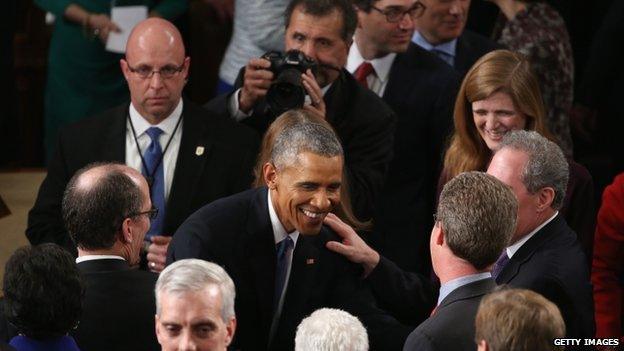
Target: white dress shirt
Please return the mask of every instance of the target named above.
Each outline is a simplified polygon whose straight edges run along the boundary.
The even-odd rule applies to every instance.
[[[83,255],[85,256],[80,256],[75,259],[75,262],[78,263],[95,260],[110,259],[122,260],[125,261],[123,257],[115,255]]]
[[[362,63],[366,61],[370,62],[374,69],[374,73],[369,74],[367,78],[367,83],[370,90],[380,97],[382,97],[388,83],[390,70],[397,54],[395,53],[390,53],[383,57],[370,60],[365,60],[362,56],[355,42],[350,47],[346,68],[352,75]]]
[[[511,258],[526,242],[540,230],[549,223],[558,215],[558,211],[556,211],[555,214],[539,226],[512,245],[508,247],[506,249],[508,257]]]
[[[156,125],[151,125],[147,120],[142,117],[132,104],[130,104],[129,112],[130,118],[135,129],[138,143],[140,147],[140,151],[139,150],[135,141],[130,123],[127,121],[126,137],[125,160],[125,164],[144,174],[140,152],[145,152],[151,143],[151,139],[146,132],[149,127],[159,127],[163,132],[159,138],[159,142],[164,153],[163,161],[163,166],[165,191],[164,195],[166,200],[168,199],[174,175],[182,135],[183,121],[181,121],[173,137],[167,150],[165,148],[173,132],[178,121],[181,117],[183,106],[182,98],[171,114],[160,123]]]

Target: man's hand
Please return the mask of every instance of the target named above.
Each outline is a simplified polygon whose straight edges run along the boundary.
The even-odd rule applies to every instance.
[[[377,265],[380,259],[380,255],[374,250],[367,245],[349,225],[341,221],[336,215],[330,213],[324,218],[324,223],[337,233],[342,239],[342,243],[334,241],[327,242],[326,247],[330,250],[338,253],[344,256],[352,262],[357,263],[362,265],[364,269],[364,277],[368,276]]]
[[[311,105],[304,105],[304,109],[313,113],[324,119],[326,118],[326,106],[323,97],[322,91],[310,69],[308,69],[305,74],[302,74],[302,81],[303,85],[311,99]]]
[[[273,77],[273,73],[268,70],[271,65],[268,60],[260,58],[251,59],[245,68],[244,80],[243,87],[240,92],[239,101],[239,110],[245,113],[249,113],[258,100],[265,96],[271,84]]]
[[[166,257],[168,246],[172,238],[168,236],[151,236],[151,243],[148,248],[147,255],[148,267],[152,272],[159,273],[165,268]]]
[[[108,36],[110,32],[120,32],[120,28],[113,22],[111,20],[108,15],[104,14],[97,14],[95,15],[91,15],[88,19],[88,25],[100,39],[104,44],[106,43]]]

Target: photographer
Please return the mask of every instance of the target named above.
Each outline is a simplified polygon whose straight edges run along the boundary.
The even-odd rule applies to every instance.
[[[363,221],[372,217],[375,202],[380,194],[387,168],[392,156],[393,135],[395,122],[394,112],[377,96],[362,86],[344,69],[357,20],[352,4],[349,0],[292,0],[286,11],[285,55],[270,53],[263,58],[252,59],[242,70],[233,93],[218,97],[207,104],[207,108],[229,116],[256,129],[262,135],[272,120],[285,109],[302,107],[325,118],[335,129],[345,150],[346,172],[356,216]],[[293,70],[301,71],[300,81],[292,76]],[[287,83],[285,88],[277,87],[283,83]]]

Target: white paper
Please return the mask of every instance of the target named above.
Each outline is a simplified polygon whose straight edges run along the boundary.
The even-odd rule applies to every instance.
[[[113,7],[111,11],[111,20],[120,28],[120,32],[111,32],[109,33],[106,45],[106,50],[117,53],[125,53],[126,45],[129,35],[132,30],[138,23],[147,18],[148,12],[147,6],[124,6],[122,7]]]

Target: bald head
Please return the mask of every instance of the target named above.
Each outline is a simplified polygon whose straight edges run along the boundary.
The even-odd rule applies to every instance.
[[[98,250],[111,249],[117,240],[123,240],[119,234],[122,229],[122,224],[126,219],[151,208],[148,185],[142,175],[132,168],[120,164],[101,163],[90,165],[78,171],[69,182],[64,194],[62,206],[64,221],[71,237],[79,248],[85,250]],[[127,260],[134,261],[128,256]],[[146,227],[150,227],[148,221]]]
[[[157,18],[151,18],[141,22],[134,28],[129,37],[126,48],[126,58],[119,61],[130,90],[132,105],[141,116],[152,125],[158,124],[171,115],[180,102],[182,91],[186,83],[190,61],[185,55],[185,50],[181,34],[173,24],[163,19]]]
[[[157,52],[171,54],[181,61],[185,56],[185,49],[181,35],[177,28],[169,21],[159,18],[149,18],[139,23],[132,31],[128,39],[126,50],[126,56],[129,61],[136,55],[141,52],[158,53]]]

